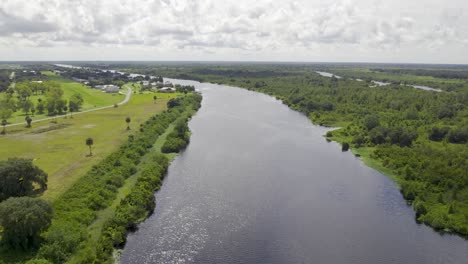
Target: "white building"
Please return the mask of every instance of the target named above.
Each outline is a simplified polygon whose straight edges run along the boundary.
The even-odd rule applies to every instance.
[[[119,87],[115,85],[97,85],[93,87],[96,89],[98,89],[104,91],[108,93],[115,93],[119,92]]]
[[[114,85],[104,85],[104,86],[103,90],[107,93],[118,93],[120,88],[118,86]]]
[[[164,87],[160,89],[159,88],[159,92],[166,93],[171,93],[176,92],[176,89],[171,87]]]

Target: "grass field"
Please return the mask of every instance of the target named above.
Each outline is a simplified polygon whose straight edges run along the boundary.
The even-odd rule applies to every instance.
[[[66,79],[62,77],[48,74],[49,79],[59,83],[64,92],[63,98],[67,100],[74,94],[77,93],[81,94],[84,100],[81,110],[87,110],[100,107],[112,105],[118,103],[124,99],[125,95],[123,94],[109,94],[82,84]],[[19,123],[24,122],[26,115],[23,111],[19,110],[20,111],[14,112],[12,117],[7,121],[10,123]],[[45,96],[41,95],[35,95],[30,97],[31,100],[36,106],[39,98],[44,99]],[[41,115],[37,114],[32,119],[39,119],[47,117],[46,113]]]
[[[81,176],[110,153],[116,150],[127,138],[134,131],[138,130],[141,123],[151,116],[166,109],[166,103],[169,98],[177,96],[177,94],[156,94],[158,98],[156,105],[153,100],[153,93],[149,94],[134,94],[129,102],[123,106],[77,115],[73,119],[57,118],[57,124],[46,121],[33,124],[33,128],[28,129],[22,126],[7,128],[7,134],[0,137],[0,161],[12,157],[21,157],[34,159],[34,163],[49,174],[48,189],[42,197],[48,200],[52,200],[62,193]],[[93,157],[86,157],[90,149],[84,144],[87,137],[94,138]],[[125,120],[127,116],[131,117],[130,127],[133,129],[127,132]]]

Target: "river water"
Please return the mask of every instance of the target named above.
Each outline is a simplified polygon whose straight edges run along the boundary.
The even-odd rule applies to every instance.
[[[327,143],[322,136],[328,129],[314,125],[303,115],[290,109],[272,97],[242,89],[211,84],[171,80],[175,83],[194,84],[204,95],[202,107],[189,123],[192,132],[191,141],[187,149],[172,162],[162,188],[156,195],[157,204],[154,214],[141,224],[135,233],[130,234],[121,258],[121,263],[328,263],[468,263],[468,241],[453,235],[441,235],[426,226],[414,222],[414,212],[405,202],[394,183],[387,177],[366,166],[349,152],[342,152],[337,143]]]

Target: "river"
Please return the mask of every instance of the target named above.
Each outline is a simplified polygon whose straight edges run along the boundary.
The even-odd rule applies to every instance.
[[[442,92],[442,90],[437,88],[428,87],[428,86],[417,85],[413,85],[409,84],[407,86],[422,90],[437,92]],[[324,77],[328,77],[330,78],[334,76],[338,79],[340,79],[343,77],[336,75],[332,74],[332,73],[320,71],[317,71],[315,72]],[[375,85],[369,87],[385,86],[389,85],[392,83],[373,80],[371,82],[375,84]],[[361,82],[364,80],[360,79],[354,79],[357,81]],[[403,84],[399,84],[403,86],[405,85]]]
[[[189,123],[192,132],[191,141],[187,149],[172,162],[162,188],[156,195],[157,204],[154,214],[141,224],[136,232],[129,235],[121,257],[121,263],[278,263],[367,263],[371,264],[392,263],[466,263],[468,256],[468,242],[458,236],[437,234],[431,228],[415,223],[413,209],[408,206],[392,180],[365,165],[350,152],[341,152],[339,145],[333,142],[327,143],[323,137],[328,129],[314,125],[303,115],[290,109],[272,97],[242,89],[212,84],[171,80],[175,83],[192,84],[203,93],[202,107]]]

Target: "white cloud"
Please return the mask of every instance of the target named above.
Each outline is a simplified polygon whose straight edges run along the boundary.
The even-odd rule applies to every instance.
[[[0,5],[0,55],[3,60],[26,59],[116,59],[129,60],[133,59],[222,60],[354,61],[444,62],[467,63],[463,58],[468,58],[468,16],[466,12],[468,4],[465,0],[416,0],[412,1],[402,0],[389,1],[375,0],[303,0],[291,1],[245,0],[227,1],[205,0],[85,0],[72,1],[59,0],[1,0]],[[108,49],[115,52],[101,52]]]

